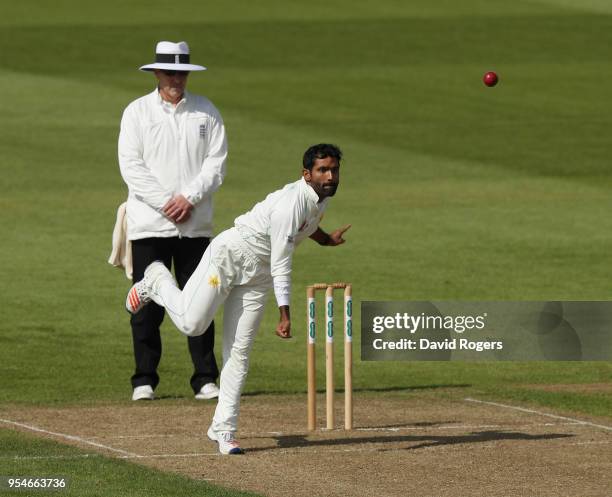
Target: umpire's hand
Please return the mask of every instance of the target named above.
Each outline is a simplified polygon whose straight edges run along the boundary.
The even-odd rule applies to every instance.
[[[174,197],[163,207],[162,211],[166,216],[177,224],[187,221],[190,217],[193,206],[183,195],[178,194]]]

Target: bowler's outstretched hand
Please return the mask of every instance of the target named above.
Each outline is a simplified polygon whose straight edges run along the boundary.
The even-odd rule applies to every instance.
[[[327,244],[331,246],[336,246],[345,243],[346,240],[344,240],[343,235],[351,226],[351,224],[348,224],[330,233],[329,234],[329,239]]]

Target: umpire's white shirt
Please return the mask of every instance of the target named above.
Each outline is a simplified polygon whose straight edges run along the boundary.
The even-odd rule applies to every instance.
[[[221,185],[225,175],[227,152],[227,143],[223,121],[218,111],[212,103],[204,97],[185,92],[183,99],[175,106],[162,100],[157,90],[130,103],[123,114],[118,145],[118,155],[121,174],[129,189],[127,205],[128,235],[130,240],[152,237],[211,237],[213,233],[212,219],[213,215],[212,195]],[[177,225],[163,215],[160,210],[176,194],[183,194],[194,206],[189,220]]]

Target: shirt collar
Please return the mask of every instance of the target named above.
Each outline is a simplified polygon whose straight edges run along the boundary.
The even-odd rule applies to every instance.
[[[189,97],[189,93],[185,89],[182,99],[178,102],[176,106],[162,99],[162,98],[157,87],[154,91],[155,98],[157,103],[165,109],[172,111],[177,110],[181,107],[185,106],[187,101]]]
[[[300,181],[300,184],[302,188],[305,192],[308,198],[314,202],[319,204],[319,197],[318,195],[312,187],[307,183],[303,177],[302,177]]]

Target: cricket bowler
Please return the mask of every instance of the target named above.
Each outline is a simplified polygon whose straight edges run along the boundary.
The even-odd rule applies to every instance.
[[[181,291],[172,275],[162,262],[154,262],[146,268],[143,279],[133,285],[126,298],[126,307],[131,314],[137,312],[151,300],[165,309],[179,330],[187,336],[198,336],[205,332],[220,305],[224,303],[223,336],[223,366],[220,378],[220,394],[212,423],[207,433],[211,440],[218,442],[219,451],[223,454],[239,454],[244,453],[234,435],[237,429],[241,393],[247,377],[250,351],[263,315],[268,291],[273,287],[280,315],[275,334],[282,338],[291,338],[290,304],[292,257],[295,247],[307,237],[324,246],[337,246],[344,243],[343,235],[350,228],[349,224],[327,234],[319,225],[330,199],[335,194],[339,184],[342,153],[335,145],[320,144],[310,147],[303,155],[302,178],[269,195],[246,213],[236,218],[233,227],[221,233],[211,241],[197,268]]]

